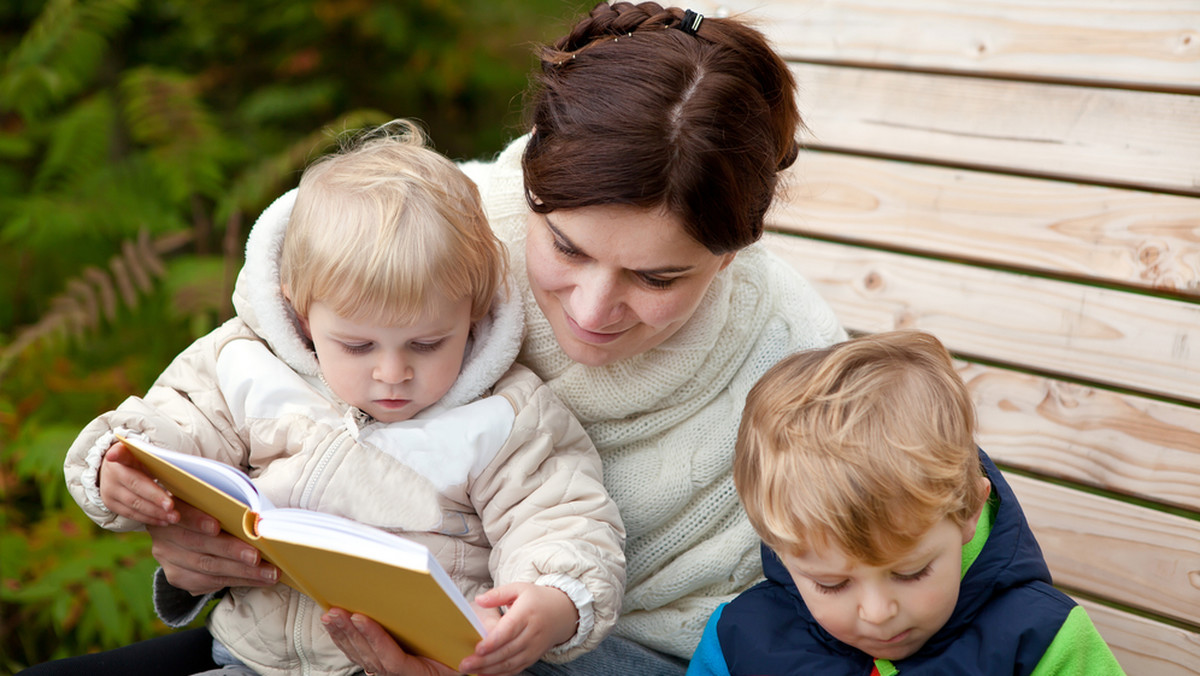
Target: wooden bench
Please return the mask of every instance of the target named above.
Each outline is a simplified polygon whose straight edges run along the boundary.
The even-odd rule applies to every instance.
[[[907,0],[732,0],[691,4],[698,12],[738,14],[756,21],[790,62],[800,87],[799,104],[811,132],[791,177],[789,195],[770,216],[768,242],[818,287],[852,334],[906,327],[931,331],[952,349],[976,399],[981,443],[1006,472],[1030,519],[1059,586],[1084,605],[1129,675],[1200,674],[1200,4],[1193,0]]]

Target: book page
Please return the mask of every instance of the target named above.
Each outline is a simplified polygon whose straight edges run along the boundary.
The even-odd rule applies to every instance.
[[[118,436],[122,443],[147,455],[155,457],[176,467],[250,508],[252,512],[261,513],[276,507],[240,469],[227,465],[223,462],[160,447],[153,444]],[[154,471],[155,467],[149,467],[151,473],[166,483],[175,483],[167,477],[163,477]],[[146,457],[138,455],[138,459],[146,465]]]

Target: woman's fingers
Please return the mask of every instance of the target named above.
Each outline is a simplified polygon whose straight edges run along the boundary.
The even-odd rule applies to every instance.
[[[162,567],[168,581],[174,586],[196,595],[211,593],[230,586],[267,586],[278,581],[278,571],[274,566],[264,562],[255,548],[228,534],[221,532],[216,520],[186,503],[176,501],[180,517],[178,523],[159,527],[151,526],[147,528],[153,540],[152,554]]]
[[[435,661],[411,655],[405,652],[379,624],[361,614],[351,614],[343,609],[332,608],[321,619],[332,639],[345,654],[368,673],[378,676],[450,676],[458,673]]]

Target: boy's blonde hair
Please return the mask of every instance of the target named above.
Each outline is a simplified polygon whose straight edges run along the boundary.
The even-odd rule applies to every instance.
[[[280,260],[280,278],[295,312],[306,318],[313,302],[324,302],[337,314],[354,320],[383,324],[408,324],[428,310],[433,299],[472,299],[472,322],[486,315],[506,274],[505,250],[489,227],[476,186],[453,162],[428,147],[426,137],[416,125],[406,120],[396,120],[355,138],[349,147],[316,161],[304,171],[286,232]]]
[[[800,556],[817,547],[835,545],[850,557],[870,565],[884,565],[907,553],[928,529],[948,516],[961,526],[977,513],[987,496],[977,489],[982,471],[974,440],[975,419],[972,401],[944,346],[933,335],[912,331],[900,331],[856,338],[825,349],[793,354],[768,371],[748,394],[736,447],[733,478],[751,522],[765,543],[777,552]]]

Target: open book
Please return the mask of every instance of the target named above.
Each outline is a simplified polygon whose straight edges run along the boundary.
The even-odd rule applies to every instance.
[[[163,448],[118,436],[156,479],[176,497],[215,517],[225,530],[254,546],[282,572],[281,581],[314,599],[323,608],[338,607],[369,616],[388,630],[408,651],[435,659],[454,669],[474,648],[486,631],[470,606],[443,568],[423,545],[393,534],[337,516],[303,509],[274,507],[243,472],[224,463]]]

